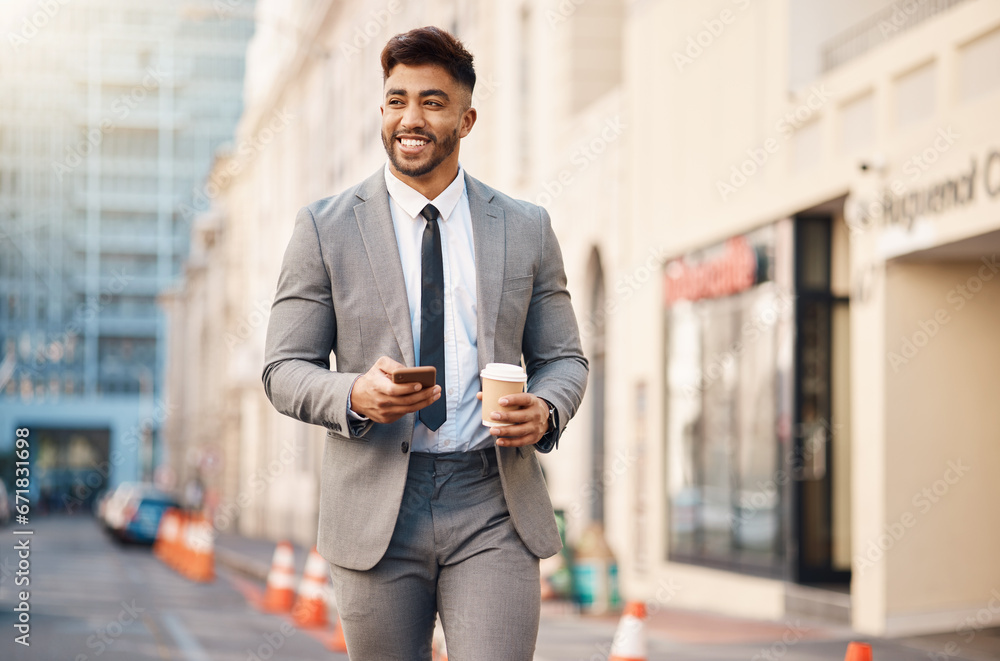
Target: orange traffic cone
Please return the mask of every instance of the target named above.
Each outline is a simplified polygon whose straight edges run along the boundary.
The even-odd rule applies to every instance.
[[[338,614],[334,633],[327,644],[327,649],[336,652],[347,653],[347,648],[346,641],[341,620]]]
[[[189,514],[182,511],[177,513],[177,530],[171,554],[168,560],[168,565],[176,571],[181,572],[187,563],[188,551],[187,547],[188,531],[190,524]]]
[[[176,542],[176,537],[178,525],[177,512],[176,508],[167,508],[162,514],[153,548],[153,554],[163,562],[169,564],[168,559],[173,551],[173,546]]]
[[[328,625],[325,596],[325,587],[327,580],[328,565],[314,547],[307,560],[302,579],[299,586],[298,597],[293,609],[293,619],[296,625],[303,628],[322,627]]]
[[[646,610],[644,602],[633,602],[627,604],[614,637],[610,653],[609,661],[647,661],[647,645],[644,627],[644,621],[646,617]]]
[[[189,559],[186,569],[185,575],[190,579],[197,582],[209,582],[214,580],[214,536],[212,528],[206,516],[197,514],[189,530]]]
[[[848,646],[845,658],[845,661],[872,661],[872,650],[870,645],[866,643],[856,642],[850,642]]]
[[[291,612],[295,599],[294,580],[294,553],[291,544],[287,542],[280,542],[276,547],[273,557],[272,565],[267,577],[267,587],[263,602],[263,609],[267,612],[278,613]]]

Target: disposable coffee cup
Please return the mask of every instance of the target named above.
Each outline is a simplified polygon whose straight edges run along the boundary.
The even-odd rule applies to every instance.
[[[524,391],[527,378],[525,371],[520,365],[515,365],[499,363],[489,363],[481,372],[483,398],[482,403],[482,424],[489,427],[498,426],[505,426],[512,423],[499,422],[491,419],[491,413],[498,411],[503,412],[517,410],[518,407],[507,407],[499,405],[499,399],[505,396],[516,394]]]

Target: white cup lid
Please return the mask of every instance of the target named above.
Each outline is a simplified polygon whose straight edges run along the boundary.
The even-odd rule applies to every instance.
[[[485,368],[481,371],[481,377],[500,381],[523,382],[527,381],[527,376],[522,366],[502,363],[488,363]]]

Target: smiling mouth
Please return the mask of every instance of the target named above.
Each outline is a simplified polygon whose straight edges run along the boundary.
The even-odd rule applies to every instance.
[[[413,136],[397,137],[396,141],[399,146],[399,152],[405,156],[416,156],[421,154],[428,145],[432,142],[432,140],[419,136]]]

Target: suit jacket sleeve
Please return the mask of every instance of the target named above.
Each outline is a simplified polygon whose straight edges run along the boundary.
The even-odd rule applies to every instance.
[[[284,256],[267,330],[263,376],[264,389],[270,401],[279,412],[308,423],[319,425],[347,435],[350,429],[347,412],[349,393],[358,374],[330,371],[330,355],[336,344],[337,330],[330,275],[323,258],[314,216],[307,207],[298,212],[292,235]]]
[[[582,350],[577,321],[572,307],[560,249],[547,212],[539,207],[541,218],[541,233],[539,270],[534,280],[532,296],[525,323],[522,341],[522,351],[528,376],[527,390],[551,403],[557,410],[559,428],[553,439],[544,445],[540,443],[537,449],[546,452],[554,446],[566,425],[578,408],[586,388],[589,366]]]

